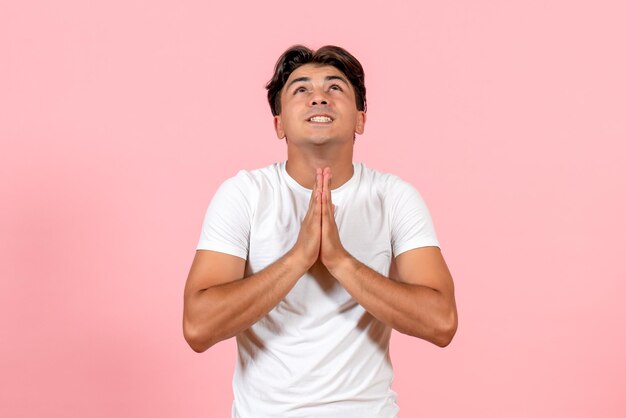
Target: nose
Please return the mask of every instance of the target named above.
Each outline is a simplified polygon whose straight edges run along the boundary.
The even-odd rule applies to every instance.
[[[323,91],[323,90],[319,89],[315,89],[311,97],[311,101],[310,102],[311,106],[320,105],[328,105],[328,101],[326,96]]]
[[[313,101],[312,99],[311,105],[314,106],[319,104],[320,105],[326,105],[328,104],[326,100],[324,99],[314,99]]]

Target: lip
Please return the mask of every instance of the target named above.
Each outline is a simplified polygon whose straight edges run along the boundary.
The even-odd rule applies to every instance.
[[[335,119],[332,115],[324,113],[316,113],[307,117],[305,120],[310,123],[323,124],[330,123],[334,122],[334,118]],[[318,116],[327,117],[331,119],[331,121],[329,122],[319,122],[311,121],[311,118],[316,117],[320,117]]]

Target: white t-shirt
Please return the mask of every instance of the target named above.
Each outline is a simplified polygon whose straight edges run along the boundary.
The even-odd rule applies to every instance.
[[[366,312],[328,272],[306,273],[278,305],[251,327],[237,336],[238,358],[233,379],[234,400],[232,410],[232,418],[314,417],[319,418],[391,418],[397,415],[396,393],[391,389],[393,372],[388,350],[391,329]],[[312,192],[300,185],[287,173],[285,161],[256,170],[242,171],[222,184],[215,194],[207,210],[197,248],[222,252],[246,259],[246,276],[256,273],[283,256],[295,244]],[[403,252],[418,247],[439,245],[429,211],[417,190],[396,176],[371,169],[360,163],[353,163],[354,173],[350,180],[331,192],[341,243],[351,255],[374,270],[388,277],[393,258]]]

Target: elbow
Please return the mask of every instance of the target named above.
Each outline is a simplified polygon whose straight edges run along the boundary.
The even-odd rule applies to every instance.
[[[456,331],[451,331],[447,332],[443,332],[436,336],[431,342],[441,348],[444,348],[448,346],[451,342],[454,336],[455,332]]]
[[[183,328],[183,333],[185,340],[192,350],[197,353],[203,353],[215,343],[206,334],[201,332],[198,328],[194,326],[187,321],[184,321]]]
[[[200,342],[187,339],[187,342],[191,349],[195,352],[199,354],[205,352],[210,346],[206,344],[203,344]]]
[[[433,336],[431,342],[439,347],[444,348],[448,346],[452,341],[455,335],[458,328],[458,317],[456,311],[455,311],[450,314],[445,319],[441,321],[439,325],[436,329]]]

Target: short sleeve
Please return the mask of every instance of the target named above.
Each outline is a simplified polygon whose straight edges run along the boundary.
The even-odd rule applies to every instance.
[[[428,246],[439,246],[434,226],[428,209],[423,199],[417,190],[410,184],[397,177],[390,188],[391,208],[391,224],[392,246],[394,257],[406,251],[416,248]]]
[[[248,253],[251,219],[252,213],[250,199],[255,195],[251,182],[246,179],[243,171],[236,176],[229,179],[222,183],[214,195],[205,214],[197,249],[210,250],[224,253],[247,259]]]

